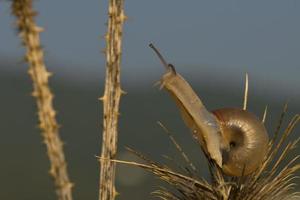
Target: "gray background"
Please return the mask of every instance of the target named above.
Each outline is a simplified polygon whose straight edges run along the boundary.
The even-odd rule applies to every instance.
[[[206,177],[206,164],[203,160],[200,150],[185,127],[173,102],[166,93],[153,86],[164,71],[157,58],[148,47],[148,43],[152,42],[159,47],[169,62],[173,63],[181,74],[190,82],[209,109],[224,107],[240,107],[242,103],[244,76],[247,71],[250,77],[249,110],[261,116],[265,105],[268,104],[270,112],[267,119],[267,127],[271,136],[276,126],[283,104],[288,100],[290,105],[289,114],[286,120],[299,111],[300,89],[300,38],[300,2],[296,0],[282,1],[278,0],[252,1],[230,0],[226,1],[216,0],[188,1],[170,0],[160,1],[156,0],[148,1],[126,0],[125,10],[129,18],[124,27],[124,39],[122,65],[122,88],[129,93],[121,99],[119,157],[123,159],[134,159],[125,151],[124,146],[129,146],[148,155],[151,159],[168,163],[162,156],[166,154],[180,161],[178,153],[156,122],[160,120],[168,127]],[[66,144],[65,149],[71,177],[75,184],[74,196],[78,199],[97,199],[98,165],[95,155],[99,154],[101,138],[102,106],[98,99],[103,93],[103,81],[105,69],[104,55],[100,52],[105,46],[103,37],[106,31],[107,2],[103,1],[55,0],[50,1],[40,0],[35,2],[39,15],[36,22],[46,29],[41,38],[45,49],[47,68],[55,74],[51,79],[51,85],[56,96],[55,105],[58,111],[58,121],[62,124],[61,135]],[[22,60],[24,50],[21,46],[14,27],[14,19],[10,14],[9,1],[0,1],[0,87],[1,91],[0,116],[0,154],[1,158],[0,173],[0,199],[55,199],[52,183],[47,172],[49,165],[37,126],[37,119],[34,101],[30,96],[31,82],[26,72],[27,66]],[[118,166],[117,184],[120,194],[119,199],[153,199],[149,193],[162,184],[143,170],[125,166]],[[299,127],[293,137],[299,136]]]

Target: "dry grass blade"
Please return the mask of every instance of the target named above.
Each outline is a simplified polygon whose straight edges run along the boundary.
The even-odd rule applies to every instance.
[[[105,158],[99,157],[100,161],[102,160],[106,160],[112,162],[130,165],[140,167],[149,171],[153,173],[159,177],[163,180],[174,186],[186,189],[188,188],[189,191],[193,191],[196,189],[200,191],[209,196],[209,194],[212,195],[213,191],[210,185],[205,182],[200,181],[198,180],[184,175],[173,171],[165,166],[157,165],[152,162],[149,164],[143,164],[135,162],[111,159],[110,160]]]
[[[262,123],[265,123],[268,109],[268,105],[265,106],[267,107],[265,107],[262,119]]]
[[[246,73],[245,78],[245,82],[244,97],[243,106],[243,110],[246,110],[247,109],[248,95],[248,90],[249,82],[248,73]]]
[[[298,114],[294,116],[288,125],[281,137],[277,145],[274,144],[278,136],[279,135],[275,134],[273,139],[272,139],[270,143],[270,147],[269,150],[270,154],[267,160],[266,159],[266,164],[267,164],[273,160],[275,156],[278,152],[280,148],[286,140],[287,138],[300,120],[300,116]],[[282,123],[282,120],[280,120],[280,123]]]
[[[185,161],[190,167],[193,171],[193,172],[197,173],[197,169],[196,168],[190,160],[179,144],[177,142],[168,129],[160,122],[158,122],[158,123],[163,129],[166,134],[167,132],[167,134],[169,138],[172,142],[181,155]]]
[[[147,158],[143,155],[133,150],[130,151],[148,163],[148,165],[131,162],[116,160],[111,160],[114,162],[138,166],[143,168],[151,172],[156,176],[170,185],[174,189],[162,188],[152,194],[162,199],[169,200],[200,200],[204,199],[225,200],[272,200],[287,199],[289,200],[297,197],[299,193],[295,191],[296,181],[297,177],[294,174],[300,170],[300,164],[296,163],[300,155],[297,155],[288,160],[288,154],[295,148],[299,141],[299,138],[284,145],[285,142],[290,134],[294,129],[296,125],[300,120],[299,115],[295,115],[290,122],[282,134],[277,133],[277,136],[271,141],[268,153],[262,165],[253,173],[247,176],[235,177],[229,177],[223,174],[220,168],[206,155],[211,176],[211,180],[209,182],[196,176],[191,176],[187,173],[182,173],[176,172],[167,166],[164,166],[154,162]],[[280,119],[280,124],[282,124],[284,113]],[[172,143],[177,147],[178,143]],[[288,164],[282,165],[283,161]],[[284,114],[286,111],[286,107],[285,105]],[[281,125],[276,128],[280,129]],[[279,154],[277,159],[276,154]]]
[[[51,166],[50,173],[54,180],[57,195],[59,200],[72,200],[72,190],[71,192],[72,185],[68,176],[66,163],[63,148],[63,144],[59,136],[58,125],[56,118],[56,113],[53,107],[53,96],[48,83],[48,79],[50,74],[46,69],[44,61],[44,53],[41,46],[39,33],[44,29],[37,26],[35,22],[35,17],[38,13],[33,10],[32,0],[13,0],[11,9],[13,14],[17,19],[16,25],[22,42],[26,48],[26,54],[25,58],[29,65],[29,69],[28,72],[33,82],[33,86],[34,90],[32,94],[36,99],[38,109],[39,123],[40,121],[39,127],[41,128],[45,143],[47,147],[47,151]]]
[[[278,121],[276,129],[274,135],[274,136],[271,141],[270,144],[270,145],[274,145],[272,144],[276,141],[281,128],[283,121],[284,118],[286,113],[287,113],[288,106],[287,102],[284,106],[283,110],[279,119],[279,123]]]

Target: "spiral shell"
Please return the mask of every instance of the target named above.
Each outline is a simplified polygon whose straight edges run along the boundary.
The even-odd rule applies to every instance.
[[[257,169],[265,157],[268,145],[268,134],[262,122],[254,115],[247,111],[236,108],[225,108],[216,110],[211,113],[206,108],[200,99],[186,80],[181,75],[177,73],[174,66],[166,62],[163,57],[153,44],[148,45],[155,51],[167,71],[163,76],[160,82],[162,88],[165,88],[169,92],[176,103],[181,113],[183,120],[191,130],[193,135],[198,141],[206,155],[216,163],[218,167],[222,168],[224,173],[231,176],[240,176],[249,174]]]
[[[246,175],[256,170],[262,162],[266,154],[267,149],[268,145],[268,135],[266,130],[263,124],[256,116],[249,112],[241,109],[235,108],[225,108],[212,111],[212,112],[216,117],[220,127],[221,131],[221,143],[222,161],[223,159],[222,168],[223,172],[228,175],[233,176],[237,176]]]

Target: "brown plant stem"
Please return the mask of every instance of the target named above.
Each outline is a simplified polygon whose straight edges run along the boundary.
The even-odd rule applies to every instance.
[[[121,52],[123,25],[126,18],[123,8],[124,0],[109,0],[108,17],[108,26],[107,33],[105,37],[106,41],[106,75],[104,96],[100,99],[103,101],[103,127],[102,148],[101,157],[108,159],[115,159],[115,157],[117,150],[118,122],[119,110],[119,104],[122,91],[120,85],[120,72]],[[115,163],[108,160],[100,160],[101,165],[100,170],[99,199],[100,200],[114,200],[117,193],[114,185],[115,179]]]
[[[39,120],[39,126],[42,132],[42,135],[47,148],[47,152],[50,162],[51,167],[50,169],[50,173],[53,178],[57,195],[59,200],[72,200],[72,184],[69,179],[67,171],[67,166],[63,150],[63,144],[59,136],[58,128],[58,124],[55,117],[56,113],[53,107],[53,95],[48,84],[48,79],[50,74],[46,69],[44,61],[44,54],[41,46],[39,33],[42,32],[42,28],[38,27],[35,22],[35,17],[38,13],[33,10],[32,0],[13,0],[11,9],[13,14],[17,17],[16,25],[22,42],[26,49],[26,54],[25,58],[29,65],[29,69],[28,72],[33,82],[33,92],[32,94],[35,98],[37,103]]]

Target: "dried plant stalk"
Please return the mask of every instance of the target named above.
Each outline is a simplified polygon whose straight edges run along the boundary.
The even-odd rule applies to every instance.
[[[26,54],[25,58],[29,65],[29,69],[28,72],[33,82],[33,88],[34,90],[32,94],[36,99],[38,110],[39,122],[39,126],[42,131],[42,136],[44,137],[44,141],[47,147],[47,152],[51,166],[50,173],[54,180],[57,195],[59,200],[72,200],[72,184],[69,179],[67,169],[63,148],[63,144],[59,136],[58,125],[55,117],[56,113],[53,107],[53,94],[52,94],[48,84],[48,79],[50,74],[46,69],[44,61],[44,54],[40,42],[40,38],[39,34],[42,30],[42,28],[38,27],[35,22],[35,17],[37,12],[33,10],[32,0],[14,0],[12,3],[12,13],[16,16],[17,20],[16,25],[18,29],[19,35],[26,49]]]
[[[101,157],[109,159],[114,159],[117,151],[117,141],[119,106],[120,99],[122,92],[120,85],[120,73],[121,51],[122,40],[123,24],[126,18],[123,10],[124,0],[109,0],[108,17],[109,15],[108,24],[108,28],[106,36],[106,76],[104,96],[101,99],[103,102],[104,111],[103,116],[103,127],[102,150]],[[114,200],[117,193],[114,185],[115,179],[115,163],[104,160],[101,159],[99,192],[99,200]]]
[[[152,172],[156,176],[170,185],[172,189],[168,188],[161,188],[152,194],[164,200],[249,200],[286,200],[299,199],[300,193],[296,191],[297,181],[298,178],[295,174],[300,171],[300,166],[299,161],[300,155],[289,157],[288,153],[295,149],[300,140],[300,138],[288,142],[288,137],[296,126],[300,121],[300,115],[296,114],[292,119],[286,129],[279,135],[274,137],[270,142],[270,147],[263,163],[257,170],[248,176],[234,177],[226,176],[206,154],[206,157],[209,165],[209,169],[211,176],[211,181],[207,181],[199,176],[197,172],[192,169],[189,159],[184,159],[186,163],[181,167],[184,171],[175,170],[168,166],[157,163],[147,158],[142,154],[131,149],[128,150],[146,162],[146,164],[120,160],[110,160],[112,162],[136,166]],[[280,127],[283,119],[281,118],[278,126]],[[176,148],[179,143],[174,142]],[[99,160],[106,160],[100,157]],[[286,112],[286,106],[285,108],[283,112]],[[276,153],[279,157],[275,157]],[[186,156],[181,153],[181,156]],[[162,128],[167,131],[165,127]]]

